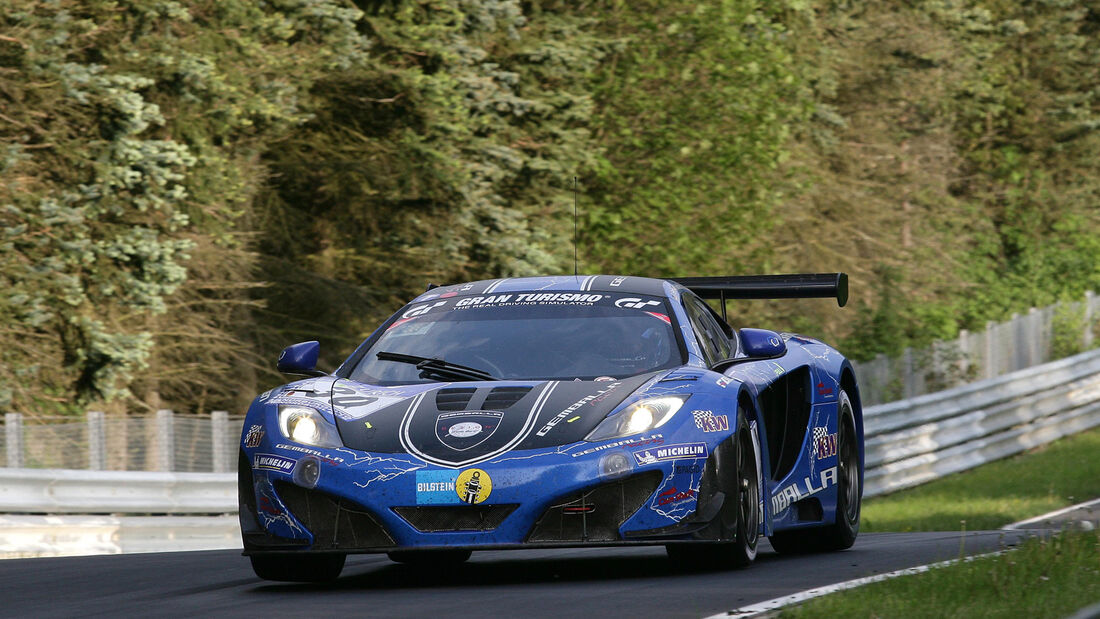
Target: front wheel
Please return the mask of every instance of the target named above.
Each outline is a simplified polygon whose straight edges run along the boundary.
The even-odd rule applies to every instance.
[[[738,431],[733,442],[734,453],[724,459],[721,452],[716,460],[715,475],[727,498],[711,527],[716,527],[721,541],[705,544],[667,544],[666,549],[669,557],[675,562],[687,565],[698,565],[717,568],[745,568],[756,558],[759,539],[760,513],[758,502],[760,497],[759,454],[743,409],[738,412],[739,424]]]
[[[334,580],[341,574],[347,555],[334,553],[318,555],[273,555],[269,556],[259,555],[250,556],[251,563],[256,576],[266,580],[290,582],[325,582]]]

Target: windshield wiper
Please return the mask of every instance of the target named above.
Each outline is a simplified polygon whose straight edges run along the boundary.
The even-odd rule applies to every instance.
[[[421,371],[421,378],[457,378],[461,380],[498,380],[500,379],[482,370],[445,361],[439,358],[431,358],[400,353],[382,351],[375,354],[378,359],[413,364]]]

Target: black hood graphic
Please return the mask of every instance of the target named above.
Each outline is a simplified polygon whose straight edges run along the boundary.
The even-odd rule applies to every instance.
[[[451,383],[392,404],[363,418],[351,420],[338,419],[338,427],[345,445],[354,449],[379,453],[408,453],[431,463],[454,468],[469,466],[512,450],[551,447],[580,441],[623,401],[657,373],[650,373],[620,380],[608,381],[563,381],[502,385],[498,382]]]

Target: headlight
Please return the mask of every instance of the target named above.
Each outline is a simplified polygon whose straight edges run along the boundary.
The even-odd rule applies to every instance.
[[[316,446],[333,448],[342,446],[337,428],[314,409],[302,406],[288,405],[283,405],[278,407],[279,425],[283,435],[290,440]]]
[[[683,405],[690,396],[686,395],[644,399],[607,418],[584,439],[588,441],[601,441],[640,433],[655,429],[665,424]]]

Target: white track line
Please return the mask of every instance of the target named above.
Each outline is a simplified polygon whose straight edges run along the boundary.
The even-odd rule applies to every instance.
[[[802,603],[818,597],[868,584],[898,577],[922,573],[933,569],[960,563],[959,558],[925,565],[847,581],[812,589],[782,597],[773,599],[710,616],[704,619],[719,619],[733,617],[745,618],[758,617],[787,606]],[[967,557],[961,560],[967,562],[975,559],[1003,554],[1005,550]]]
[[[1017,530],[1025,528],[1029,525],[1049,519],[1054,518],[1073,511],[1084,508],[1089,508],[1095,506],[1100,506],[1100,498],[1056,510],[1033,518],[1008,525],[1001,528],[1004,530]]]
[[[959,563],[958,559],[950,560],[847,581],[812,589],[782,597],[769,600],[707,617],[706,619],[717,619],[731,617],[756,617],[787,606],[800,603],[829,594],[897,577],[921,573],[932,569]],[[1100,506],[1100,498],[1098,498],[1005,526],[1001,529],[1013,531],[1023,529],[1029,525],[1059,516],[1078,509]],[[967,557],[963,561],[968,561],[978,558],[1003,554],[1004,550]]]

